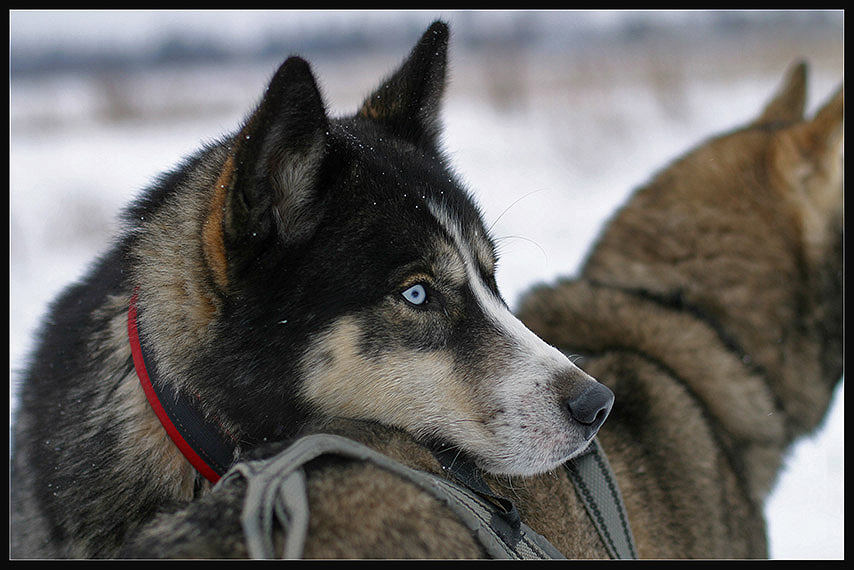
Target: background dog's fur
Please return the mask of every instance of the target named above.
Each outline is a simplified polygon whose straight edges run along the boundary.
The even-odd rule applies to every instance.
[[[791,69],[779,91],[751,125],[712,139],[669,166],[636,193],[608,225],[590,254],[581,277],[534,289],[519,310],[524,321],[547,340],[582,356],[583,367],[615,391],[618,403],[599,435],[618,477],[641,557],[761,558],[767,554],[762,506],[790,442],[819,425],[842,372],[842,209],[841,160],[843,95],[841,88],[812,119],[802,120],[807,67],[798,64]],[[481,554],[465,528],[455,525],[438,503],[415,492],[404,482],[369,466],[324,464],[310,469],[312,522],[306,556],[469,556]],[[559,471],[534,478],[489,478],[494,488],[517,501],[523,519],[569,557],[601,557],[606,554],[565,476]],[[242,498],[240,486],[218,490],[183,514],[165,517],[144,531],[130,553],[172,556],[245,556],[237,524],[225,531],[205,526],[212,513],[237,512]],[[403,434],[375,426],[346,424],[330,427],[411,464],[438,473],[436,461]],[[401,527],[411,529],[404,540],[397,532]]]
[[[607,227],[587,260],[580,279],[537,289],[525,301],[519,313],[534,330],[559,346],[588,355],[585,368],[616,391],[618,404],[600,437],[619,476],[641,555],[719,557],[766,556],[762,508],[790,442],[818,427],[843,372],[842,333],[843,236],[842,189],[843,96],[841,87],[811,119],[802,120],[806,83],[806,66],[794,65],[777,94],[754,121],[740,130],[712,139],[668,168],[637,192]]]

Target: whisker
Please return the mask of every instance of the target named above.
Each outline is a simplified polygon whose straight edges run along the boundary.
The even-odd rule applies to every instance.
[[[505,487],[509,489],[513,497],[518,500],[520,497],[518,493],[514,484],[514,477],[510,475],[505,475],[506,481]]]
[[[538,243],[534,240],[521,236],[510,235],[508,236],[504,236],[497,238],[497,240],[512,239],[517,239],[526,241],[536,246],[540,250],[544,257],[546,262],[549,263],[549,258],[547,253],[543,247]]]
[[[499,220],[515,205],[522,200],[534,194],[546,190],[543,188],[531,191],[518,198],[505,208],[501,213],[492,223],[488,229],[488,233],[490,233]]]
[[[456,461],[462,453],[463,451],[461,447],[459,446],[455,446],[459,448],[458,449],[456,454],[450,464],[449,468],[453,467]]]

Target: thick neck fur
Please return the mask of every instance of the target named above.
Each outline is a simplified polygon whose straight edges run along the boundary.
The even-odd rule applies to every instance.
[[[690,310],[669,307],[660,300],[615,287],[597,285],[582,279],[560,282],[553,288],[536,289],[525,299],[519,316],[537,333],[565,351],[596,356],[614,351],[631,351],[669,371],[705,411],[718,439],[734,462],[733,470],[743,470],[746,492],[759,503],[772,484],[789,439],[786,418],[764,374],[746,362],[743,354],[735,350],[719,331]],[[619,392],[615,406],[621,405]]]

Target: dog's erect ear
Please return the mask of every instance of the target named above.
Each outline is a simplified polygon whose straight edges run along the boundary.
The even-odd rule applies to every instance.
[[[843,123],[844,117],[844,98],[843,87],[841,86],[816,113],[813,119],[798,125],[792,130],[797,140],[797,145],[805,157],[817,166],[826,161],[839,162],[844,135]]]
[[[801,61],[792,65],[787,72],[781,85],[770,101],[766,105],[759,117],[751,123],[757,125],[780,122],[794,122],[802,119],[806,100],[807,78],[808,67],[805,62]]]
[[[809,250],[821,255],[826,246],[828,238],[832,239],[827,229],[841,219],[843,203],[843,170],[842,147],[844,143],[844,102],[843,87],[841,86],[817,112],[813,119],[801,122],[777,133],[773,159],[776,171],[786,180],[791,189],[790,198],[798,206],[804,238]]]
[[[437,21],[430,26],[404,62],[363,104],[357,115],[381,123],[397,136],[417,144],[435,148],[441,129],[439,115],[441,101],[445,86],[447,50],[449,32],[446,23]]]
[[[292,56],[282,64],[271,81],[261,102],[234,140],[231,152],[217,181],[210,210],[203,229],[203,247],[205,256],[216,283],[222,290],[228,290],[229,276],[243,258],[254,257],[260,247],[274,237],[278,242],[293,243],[311,234],[321,213],[315,192],[322,162],[326,155],[327,119],[321,95],[307,62]]]
[[[825,187],[837,183],[841,188],[842,147],[844,136],[844,102],[843,87],[841,86],[816,113],[813,119],[800,122],[778,133],[775,159],[778,169],[784,173],[794,187],[801,187],[806,191],[805,185],[816,176],[821,178],[821,185]]]

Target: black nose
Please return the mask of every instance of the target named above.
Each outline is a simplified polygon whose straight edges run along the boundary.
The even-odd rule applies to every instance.
[[[588,431],[588,437],[592,437],[598,430],[604,422],[610,411],[614,401],[614,394],[603,384],[596,382],[591,384],[579,395],[567,401],[567,405],[571,414],[574,419],[585,426]]]

